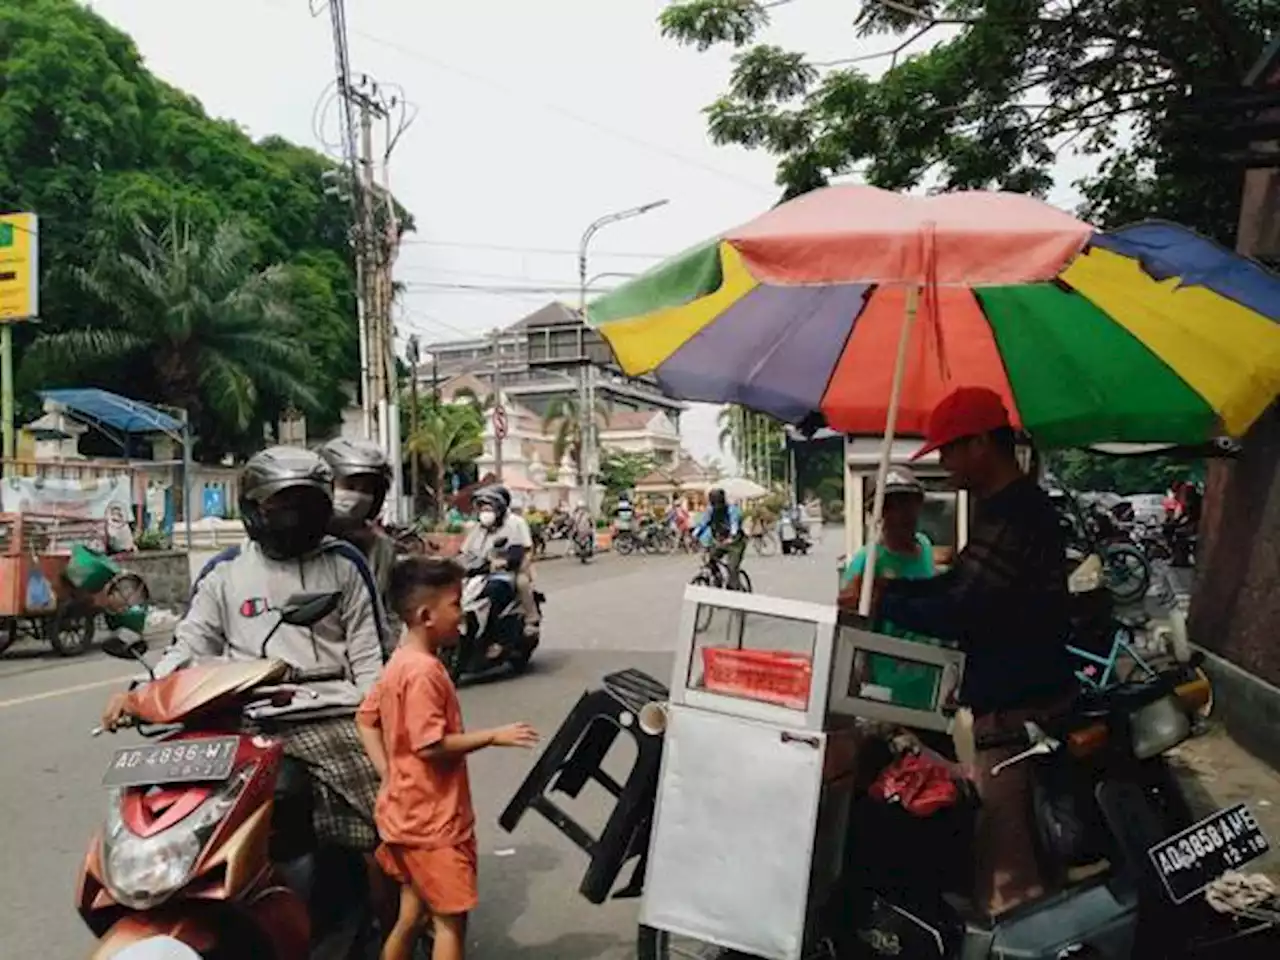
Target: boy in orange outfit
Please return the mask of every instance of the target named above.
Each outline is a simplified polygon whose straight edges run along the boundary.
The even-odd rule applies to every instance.
[[[488,746],[531,747],[539,740],[535,730],[523,723],[472,733],[464,732],[457,692],[437,652],[456,643],[461,615],[462,570],[449,560],[414,556],[395,565],[388,595],[406,629],[402,641],[356,716],[361,739],[382,780],[374,815],[382,841],[376,856],[383,870],[401,886],[399,916],[383,947],[382,960],[408,960],[429,911],[434,928],[433,960],[463,960],[467,914],[477,905],[475,822],[465,756]]]

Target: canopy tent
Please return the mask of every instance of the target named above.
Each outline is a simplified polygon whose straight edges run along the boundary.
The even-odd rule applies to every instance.
[[[46,405],[63,411],[72,418],[94,429],[117,444],[123,453],[127,451],[129,437],[162,434],[182,446],[183,459],[173,462],[182,466],[183,510],[187,549],[191,548],[191,500],[190,481],[193,440],[184,415],[180,418],[157,407],[98,388],[71,388],[40,391],[39,395]]]

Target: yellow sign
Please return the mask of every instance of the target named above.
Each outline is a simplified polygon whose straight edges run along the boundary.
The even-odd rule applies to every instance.
[[[39,273],[38,216],[31,213],[0,214],[0,323],[38,318],[39,308],[38,293]]]

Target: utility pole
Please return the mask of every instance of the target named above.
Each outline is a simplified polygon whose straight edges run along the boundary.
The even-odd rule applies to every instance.
[[[494,436],[494,473],[499,483],[503,481],[503,447],[507,431],[507,423],[505,410],[502,404],[501,361],[501,329],[496,329],[491,333],[493,344],[492,392],[494,400],[492,416],[492,425]]]
[[[408,357],[410,364],[410,400],[411,404],[410,417],[410,440],[417,436],[419,428],[418,368],[420,357],[418,336],[412,334],[408,340]],[[415,520],[417,513],[417,499],[420,488],[419,457],[415,451],[410,460],[411,475],[409,496],[410,512]],[[442,491],[436,491],[437,499],[442,498]]]

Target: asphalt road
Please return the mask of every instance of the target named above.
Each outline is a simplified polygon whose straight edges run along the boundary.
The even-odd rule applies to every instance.
[[[61,660],[34,644],[21,644],[0,658],[0,728],[4,735],[0,792],[0,958],[87,956],[92,941],[72,906],[75,881],[85,849],[102,816],[101,777],[113,749],[125,740],[87,735],[109,693],[136,671],[96,653],[74,660]],[[549,738],[579,695],[607,672],[634,665],[665,681],[669,674],[682,590],[698,562],[691,557],[621,558],[605,555],[586,567],[567,559],[539,564],[537,578],[549,599],[545,613],[544,642],[527,677],[466,688],[461,696],[468,726],[478,728],[516,720],[530,721]],[[529,754],[490,750],[471,758],[471,773],[479,820],[481,904],[472,922],[473,957],[481,960],[516,957],[564,960],[618,960],[633,956],[636,904],[631,900],[593,907],[577,894],[586,856],[534,813],[511,836],[500,831],[495,820],[533,761]],[[746,559],[757,591],[812,600],[831,598],[838,537],[831,535],[816,557]],[[601,797],[584,796],[574,810],[588,827],[600,823]]]

